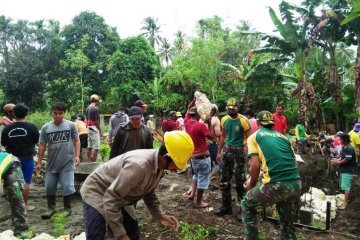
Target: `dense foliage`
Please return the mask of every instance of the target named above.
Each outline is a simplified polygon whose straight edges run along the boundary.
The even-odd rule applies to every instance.
[[[217,16],[200,20],[197,24],[197,36],[189,38],[181,31],[177,32],[173,43],[161,36],[161,28],[154,17],[145,18],[139,35],[122,39],[114,28],[107,25],[104,19],[93,12],[83,12],[73,18],[72,23],[62,28],[56,20],[30,22],[23,20],[13,21],[5,16],[0,16],[0,60],[1,102],[24,102],[30,106],[32,110],[47,110],[54,101],[63,101],[68,104],[72,112],[82,112],[87,104],[88,96],[93,93],[99,94],[102,100],[101,107],[102,112],[111,113],[120,105],[130,107],[135,100],[140,98],[149,103],[149,113],[162,114],[174,109],[184,112],[187,104],[196,90],[202,91],[223,110],[227,97],[235,97],[241,101],[242,108],[249,107],[257,111],[265,109],[273,111],[276,103],[283,103],[291,124],[295,124],[299,116],[305,116],[313,129],[320,129],[324,124],[333,123],[341,130],[348,128],[352,119],[359,116],[360,108],[360,19],[358,15],[360,1],[304,0],[301,6],[295,6],[284,1],[279,4],[279,16],[274,9],[269,8],[269,14],[274,24],[275,36],[260,34],[245,21],[240,21],[236,29],[224,28],[222,19]]]

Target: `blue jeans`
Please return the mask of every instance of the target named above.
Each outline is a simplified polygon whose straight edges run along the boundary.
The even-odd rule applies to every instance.
[[[205,157],[202,159],[196,159],[192,158],[191,161],[192,166],[193,170],[193,175],[192,179],[195,180],[197,180],[197,188],[200,189],[208,189],[209,183],[210,183],[211,173],[211,161],[210,157]]]
[[[94,208],[89,205],[83,201],[83,212],[86,231],[86,240],[101,240],[105,239],[106,229],[106,223],[104,217]],[[123,224],[128,236],[132,240],[140,240],[140,234],[139,230],[138,221],[133,219],[122,207],[121,211],[123,215]]]
[[[46,194],[49,196],[55,196],[57,191],[57,186],[59,182],[62,188],[62,194],[63,196],[67,196],[74,193],[75,192],[74,181],[74,170],[69,170],[71,171],[62,171],[58,173],[54,173],[48,172],[46,173],[45,184]]]

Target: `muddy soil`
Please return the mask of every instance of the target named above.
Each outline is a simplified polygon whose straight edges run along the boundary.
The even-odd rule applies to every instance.
[[[189,187],[191,180],[189,174],[183,174],[169,173],[162,180],[158,189],[157,194],[162,204],[164,211],[168,214],[176,216],[179,220],[190,225],[195,228],[199,225],[210,232],[209,240],[222,239],[243,239],[243,225],[236,220],[236,214],[239,208],[238,204],[234,200],[233,205],[234,213],[221,218],[214,216],[212,210],[220,206],[221,200],[221,196],[218,186],[218,177],[215,175],[209,190],[205,194],[205,200],[210,203],[210,207],[203,209],[194,209],[193,202],[182,196],[182,195]],[[335,220],[331,221],[331,230],[328,232],[319,232],[308,230],[304,228],[297,228],[299,239],[318,239],[322,240],[329,239],[343,240],[348,239],[360,239],[360,219],[359,215],[360,203],[360,179],[358,176],[355,180],[352,201],[348,209],[344,211],[340,211]],[[305,156],[306,163],[300,166],[305,192],[310,185],[324,189],[330,193],[335,193],[339,190],[336,185],[338,177],[334,175],[334,171],[328,176],[326,160],[321,156]],[[163,227],[156,222],[153,222],[143,202],[141,201],[137,204],[137,209],[141,231],[141,239],[153,239],[166,240],[181,239],[181,233]],[[43,185],[32,184],[31,190],[30,203],[38,208],[28,213],[29,222],[32,228],[33,232],[38,233],[45,232],[51,234],[53,233],[53,224],[51,220],[42,220],[40,216],[42,212],[46,209],[46,199]],[[66,226],[66,231],[73,237],[84,231],[81,199],[79,195],[74,195],[72,214],[68,220]],[[259,234],[261,239],[278,239],[279,233],[279,226],[268,221],[264,221],[259,213],[258,223],[259,227]],[[0,232],[9,229],[13,229],[11,222],[6,216],[9,216],[10,212],[9,206],[4,197],[0,197]],[[60,211],[63,205],[61,196],[57,196],[57,209]],[[235,196],[235,190],[232,195]]]

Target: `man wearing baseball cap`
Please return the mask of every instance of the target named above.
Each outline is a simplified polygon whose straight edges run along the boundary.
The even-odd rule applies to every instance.
[[[140,108],[143,116],[142,115],[141,122],[145,125],[146,125],[144,116],[147,111],[147,109],[148,105],[143,102],[145,101],[141,100],[136,100],[138,101],[135,101],[133,106],[135,106]]]
[[[99,102],[99,96],[95,94],[94,94],[90,96],[90,103],[88,107],[86,109],[86,121],[88,129],[88,139],[87,154],[87,158],[88,162],[96,162],[97,157],[100,146],[100,138],[102,134],[100,126],[100,114],[99,110],[97,106]]]
[[[149,149],[153,148],[153,138],[151,133],[148,127],[141,122],[142,117],[143,117],[141,109],[138,107],[134,106],[129,109],[128,113],[129,121],[126,125],[119,127],[116,133],[111,149],[110,155],[110,159],[122,154],[126,152],[138,149]]]
[[[295,158],[290,142],[284,135],[272,129],[274,122],[273,114],[268,111],[262,111],[257,114],[257,121],[260,129],[249,137],[247,141],[248,149],[250,178],[245,182],[244,186],[247,192],[241,203],[242,215],[242,219],[245,230],[246,239],[258,239],[258,230],[256,226],[256,221],[257,209],[259,206],[266,207],[276,204],[280,219],[281,239],[297,239],[293,222],[296,221],[300,198],[301,183],[299,173],[296,165]],[[262,180],[258,182],[261,167],[263,174]]]

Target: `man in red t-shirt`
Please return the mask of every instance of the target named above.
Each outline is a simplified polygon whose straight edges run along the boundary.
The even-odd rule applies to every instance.
[[[188,194],[189,198],[193,198],[196,192],[197,197],[195,204],[195,208],[203,208],[208,207],[209,204],[203,201],[202,201],[204,190],[208,189],[210,181],[211,173],[211,160],[209,151],[207,145],[206,138],[212,139],[209,131],[205,124],[199,122],[200,116],[197,111],[197,107],[194,107],[195,103],[195,98],[189,105],[188,110],[185,116],[184,123],[185,129],[192,139],[194,143],[194,152],[191,160],[192,170],[193,168],[192,187],[191,192]]]
[[[176,112],[174,111],[170,111],[168,118],[164,119],[162,123],[162,129],[164,133],[167,132],[173,131],[175,130],[179,130],[180,123],[176,121]]]
[[[286,135],[287,127],[288,129],[286,118],[283,114],[284,108],[284,106],[279,104],[276,107],[276,111],[274,114],[273,112],[274,122],[273,130],[275,130],[282,134]]]

